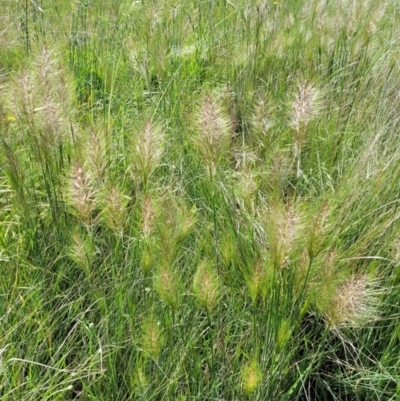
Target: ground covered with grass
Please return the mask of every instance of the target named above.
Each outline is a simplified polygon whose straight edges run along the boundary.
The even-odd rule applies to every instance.
[[[278,0],[194,0],[100,1],[2,0],[0,18],[0,400],[91,400],[278,400],[400,400],[400,16],[396,0]]]

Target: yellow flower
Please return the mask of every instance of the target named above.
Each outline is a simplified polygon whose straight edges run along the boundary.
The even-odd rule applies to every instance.
[[[274,5],[279,5],[279,2],[273,2]]]
[[[8,122],[12,122],[16,121],[16,118],[13,116],[7,116],[5,120]]]

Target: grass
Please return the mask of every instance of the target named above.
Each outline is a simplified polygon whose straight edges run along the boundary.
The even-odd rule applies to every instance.
[[[396,1],[257,1],[253,0],[157,1],[3,1],[0,25],[0,399],[5,400],[345,400],[400,400],[400,264],[399,209],[400,156],[398,149],[400,79],[398,6]]]

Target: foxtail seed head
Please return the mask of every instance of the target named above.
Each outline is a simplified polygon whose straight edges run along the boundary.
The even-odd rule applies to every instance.
[[[242,382],[245,393],[249,396],[255,391],[260,382],[262,378],[262,373],[258,363],[254,359],[251,363],[244,367],[242,371]]]
[[[219,279],[217,275],[206,261],[202,261],[198,266],[197,270],[194,277],[193,284],[193,289],[196,297],[198,301],[202,306],[206,308],[207,312],[210,313],[214,309],[218,302],[220,298],[221,294],[221,287]]]

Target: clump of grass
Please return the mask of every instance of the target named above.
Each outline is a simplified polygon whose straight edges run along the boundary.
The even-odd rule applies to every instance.
[[[398,189],[400,162],[398,153],[399,75],[395,0],[381,2],[359,1],[260,2],[255,0],[163,2],[82,2],[72,5],[65,2],[25,2],[23,9],[12,0],[3,0],[5,15],[0,17],[0,31],[7,39],[0,46],[0,172],[0,399],[168,399],[175,400],[232,399],[276,400],[335,399],[392,399],[400,380],[398,352],[399,298]]]

